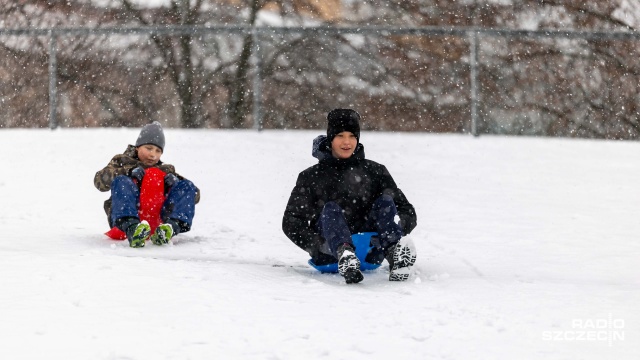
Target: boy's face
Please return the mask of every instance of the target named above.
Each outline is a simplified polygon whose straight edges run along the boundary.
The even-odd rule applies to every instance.
[[[162,154],[162,150],[158,147],[154,145],[150,144],[145,144],[137,147],[137,153],[138,157],[143,164],[147,166],[153,166],[157,164],[160,160]]]
[[[354,152],[357,145],[357,140],[356,136],[352,133],[348,131],[343,131],[335,136],[331,143],[331,148],[333,157],[340,159],[346,159],[352,156]]]

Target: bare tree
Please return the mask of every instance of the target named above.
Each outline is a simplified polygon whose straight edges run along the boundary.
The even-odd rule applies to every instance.
[[[485,40],[482,59],[483,69],[483,112],[486,132],[538,134],[543,135],[606,138],[632,138],[638,136],[638,91],[640,64],[637,54],[637,40],[622,40],[514,39],[494,38]],[[526,15],[529,22],[535,22],[540,28],[584,30],[588,29],[626,31],[633,31],[633,22],[621,21],[622,2],[616,1],[589,3],[578,1],[523,1],[516,2],[515,15],[511,20],[516,25]],[[634,16],[640,15],[637,4]]]

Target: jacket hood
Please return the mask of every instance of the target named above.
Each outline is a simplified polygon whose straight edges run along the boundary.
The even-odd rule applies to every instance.
[[[330,145],[328,139],[326,135],[319,135],[313,140],[312,149],[312,156],[316,158],[321,162],[330,162],[343,163],[365,159],[364,147],[359,141],[355,150],[353,154],[350,158],[346,159],[340,159],[334,158],[331,152]]]
[[[126,149],[123,154],[129,157],[136,159],[138,159],[136,148],[134,145],[128,145]]]

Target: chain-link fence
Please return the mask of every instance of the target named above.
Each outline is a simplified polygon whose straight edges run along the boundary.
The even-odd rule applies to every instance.
[[[169,126],[193,128],[322,128],[326,112],[335,107],[353,107],[364,115],[363,129],[398,131],[454,132],[622,138],[635,138],[640,132],[638,118],[640,73],[639,34],[634,32],[537,31],[470,28],[324,27],[167,26],[160,27],[104,28],[0,29],[0,105],[0,127],[44,127],[137,126],[155,119]]]

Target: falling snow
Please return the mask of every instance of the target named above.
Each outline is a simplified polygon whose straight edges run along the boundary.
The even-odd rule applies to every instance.
[[[175,237],[173,246],[133,249],[105,238],[106,221],[101,202],[108,196],[92,187],[93,174],[138,136],[136,130],[0,130],[0,151],[5,172],[0,181],[0,218],[4,234],[0,239],[1,359],[367,359],[404,358],[427,359],[634,359],[639,352],[640,255],[638,214],[640,173],[637,143],[597,141],[362,132],[368,158],[384,163],[418,212],[418,227],[411,235],[419,251],[416,270],[409,282],[390,284],[386,267],[365,274],[364,282],[350,287],[337,275],[322,275],[309,268],[305,254],[287,239],[280,229],[283,210],[299,171],[315,162],[307,150],[317,131],[184,131],[168,129],[164,158],[203,190],[192,231]],[[597,330],[623,332],[625,339],[580,341],[570,340],[577,324],[596,323],[611,317],[617,328]]]

